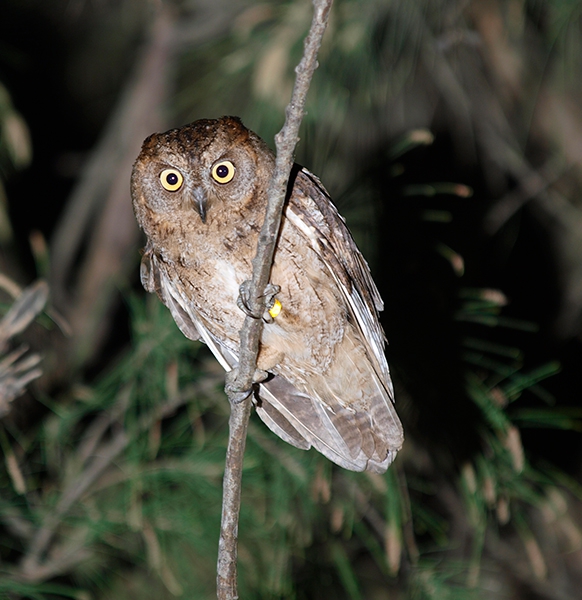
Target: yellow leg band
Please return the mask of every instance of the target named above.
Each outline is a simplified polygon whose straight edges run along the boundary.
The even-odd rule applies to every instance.
[[[282,309],[282,306],[279,300],[275,299],[273,306],[268,311],[270,316],[274,319],[279,315]]]

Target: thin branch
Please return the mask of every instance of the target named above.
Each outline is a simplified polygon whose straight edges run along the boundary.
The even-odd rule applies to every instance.
[[[53,301],[71,326],[74,335],[62,345],[64,370],[78,366],[95,354],[110,324],[107,317],[116,294],[116,280],[134,264],[126,259],[138,242],[139,232],[128,196],[128,182],[133,162],[145,137],[162,125],[161,107],[168,95],[168,64],[172,57],[174,22],[173,14],[160,3],[152,28],[150,39],[137,62],[133,76],[129,78],[99,142],[92,153],[56,227],[51,240],[50,290]]]
[[[89,487],[105,470],[127,445],[129,439],[124,430],[120,430],[110,443],[105,445],[100,449],[100,453],[81,475],[73,481],[63,493],[54,510],[47,515],[32,539],[27,553],[21,561],[20,570],[21,575],[26,579],[34,581],[38,578],[45,578],[48,570],[44,568],[42,562],[45,553],[49,547],[60,523],[65,515],[73,505],[84,493]]]
[[[304,54],[296,70],[296,79],[291,100],[286,110],[285,124],[275,138],[277,156],[274,173],[269,186],[267,211],[259,238],[256,256],[253,261],[253,272],[250,289],[249,308],[253,315],[262,315],[265,307],[264,291],[268,284],[287,191],[289,177],[293,164],[293,156],[303,115],[307,94],[313,74],[318,65],[317,56],[328,21],[332,0],[313,0],[314,8],[313,20],[304,45]],[[217,595],[219,600],[233,600],[238,598],[237,583],[237,545],[240,504],[242,468],[251,403],[250,397],[239,403],[235,402],[235,395],[252,389],[263,323],[261,319],[247,316],[240,333],[240,350],[238,367],[228,385],[231,413],[229,424],[229,437],[223,486],[223,498],[221,530],[217,568]]]
[[[193,385],[181,394],[168,400],[160,406],[140,418],[133,431],[127,432],[121,425],[109,441],[96,444],[92,456],[93,460],[84,466],[83,470],[75,477],[63,491],[54,509],[46,515],[39,527],[31,538],[27,552],[21,561],[17,576],[28,581],[41,581],[60,572],[61,566],[58,552],[53,553],[57,558],[44,561],[45,555],[49,553],[52,541],[65,515],[101,477],[123,451],[134,437],[147,430],[155,423],[172,414],[201,388],[197,385]],[[125,406],[126,402],[122,396],[120,404]],[[106,431],[99,431],[101,438]],[[80,553],[78,562],[83,561]],[[77,453],[73,459],[78,459]]]
[[[495,203],[486,216],[484,222],[485,231],[490,235],[494,235],[522,208],[530,201],[547,194],[548,189],[560,179],[571,165],[566,165],[561,157],[551,157],[542,167],[535,169],[530,166],[520,153],[516,153],[519,157],[520,175],[517,187]],[[518,174],[514,170],[513,174],[517,179]]]

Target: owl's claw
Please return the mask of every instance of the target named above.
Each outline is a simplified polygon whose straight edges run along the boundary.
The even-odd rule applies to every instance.
[[[246,279],[239,287],[239,296],[237,299],[237,306],[247,315],[255,319],[262,318],[267,323],[272,323],[274,319],[270,312],[275,303],[275,297],[280,291],[280,286],[270,283],[267,286],[263,295],[266,299],[265,304],[267,308],[261,316],[256,314],[249,308],[250,300],[250,293],[251,281]]]
[[[226,380],[225,391],[232,403],[239,404],[248,398],[253,392],[252,386],[250,390],[238,391],[235,387],[235,383],[238,372],[236,368],[226,373]],[[260,383],[269,377],[269,372],[257,368],[253,376],[253,385]]]
[[[254,314],[248,306],[250,298],[250,290],[251,280],[245,280],[239,287],[239,295],[237,299],[237,306],[248,316],[255,318],[260,318]]]

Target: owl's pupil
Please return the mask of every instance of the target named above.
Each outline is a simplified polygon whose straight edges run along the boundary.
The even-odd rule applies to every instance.
[[[178,178],[177,174],[173,173],[171,173],[166,176],[166,182],[171,186],[173,186],[177,184],[178,182]]]
[[[229,173],[229,170],[227,166],[223,165],[222,165],[217,168],[216,173],[218,177],[223,179],[227,177]]]

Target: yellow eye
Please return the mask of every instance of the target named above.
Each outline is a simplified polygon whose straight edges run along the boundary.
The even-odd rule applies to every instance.
[[[227,160],[223,160],[216,163],[212,168],[211,174],[214,180],[219,183],[224,184],[229,182],[233,179],[236,170],[232,162]]]
[[[160,175],[160,180],[163,187],[167,190],[172,192],[176,191],[180,189],[183,183],[183,176],[178,170],[174,169],[164,169]]]

